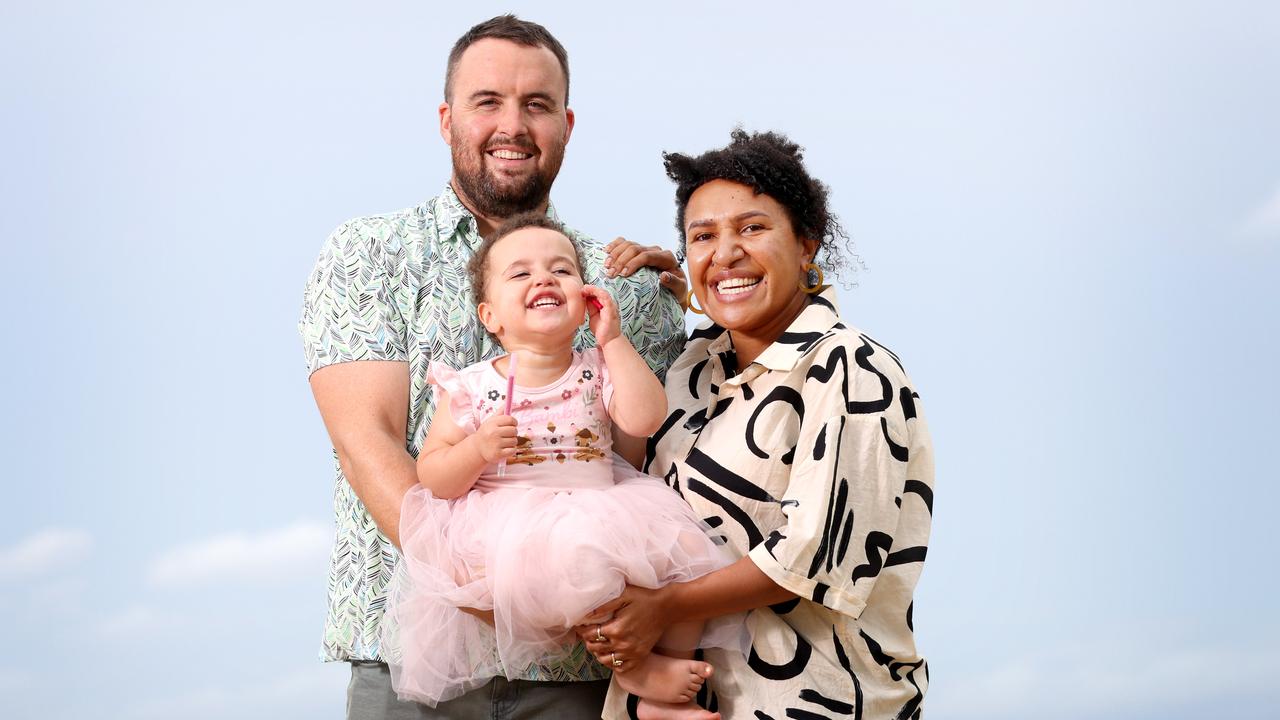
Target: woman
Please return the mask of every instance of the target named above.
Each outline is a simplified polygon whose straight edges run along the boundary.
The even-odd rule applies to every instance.
[[[715,670],[700,701],[729,719],[837,716],[871,719],[920,717],[928,670],[916,650],[912,632],[912,594],[923,564],[931,521],[933,462],[927,427],[909,379],[894,353],[842,321],[814,256],[839,265],[837,241],[843,234],[827,207],[827,189],[804,170],[800,148],[779,134],[735,132],[729,146],[697,156],[665,155],[667,173],[677,184],[678,220],[692,297],[711,321],[696,329],[665,379],[669,416],[648,444],[644,468],[678,490],[738,559],[734,564],[693,581],[653,590],[633,587],[601,610],[613,619],[577,629],[593,655],[623,672],[648,653],[669,624],[747,611],[753,646],[747,657],[712,649],[705,654]],[[638,708],[614,683],[605,717],[624,717]],[[641,714],[663,715],[666,708],[641,706]]]

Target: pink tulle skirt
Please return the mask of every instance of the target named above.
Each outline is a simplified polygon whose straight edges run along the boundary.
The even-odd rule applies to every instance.
[[[529,665],[560,657],[578,640],[571,628],[601,605],[617,597],[627,583],[648,588],[690,580],[732,563],[726,551],[714,544],[689,506],[671,489],[651,476],[636,474],[606,487],[557,491],[543,488],[514,488],[472,492],[453,501],[440,500],[418,486],[405,495],[401,519],[402,556],[390,589],[383,633],[383,654],[391,667],[393,684],[400,697],[434,706],[487,683],[493,676],[521,677]],[[733,623],[713,623],[714,632],[704,633],[703,646],[742,647],[741,618]],[[460,609],[493,610],[494,626]]]

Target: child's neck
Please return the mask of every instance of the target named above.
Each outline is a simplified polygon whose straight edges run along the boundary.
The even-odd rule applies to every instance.
[[[559,379],[568,369],[572,362],[572,349],[567,347],[552,350],[552,349],[528,346],[507,348],[508,354],[519,353],[516,381],[519,385],[531,387],[547,385]],[[508,375],[509,356],[499,360],[495,367],[504,375]]]

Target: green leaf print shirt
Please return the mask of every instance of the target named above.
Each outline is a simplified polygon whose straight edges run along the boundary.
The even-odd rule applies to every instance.
[[[474,217],[448,185],[441,194],[411,209],[350,220],[331,233],[306,284],[300,327],[309,373],[336,363],[371,360],[408,362],[410,377],[410,398],[405,442],[408,451],[416,457],[434,410],[434,399],[425,378],[428,364],[434,360],[459,369],[502,353],[479,322],[464,267],[481,240]],[[396,549],[379,530],[337,465],[334,499],[336,533],[328,580],[328,605],[322,654],[324,660],[380,660],[379,639],[387,586],[398,556]],[[672,294],[661,289],[655,272],[645,269],[628,278],[606,279],[603,274],[604,247],[576,231],[568,231],[582,249],[586,281],[608,288],[619,306],[624,332],[660,378],[684,346],[682,311]],[[580,644],[558,663],[511,674],[533,680],[587,680],[608,677]],[[585,324],[575,343],[578,350],[596,344]],[[553,206],[547,216],[557,219]]]

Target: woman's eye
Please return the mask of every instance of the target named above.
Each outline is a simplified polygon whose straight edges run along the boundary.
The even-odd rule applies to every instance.
[[[688,238],[692,242],[697,242],[706,240],[711,238],[711,233],[697,233]]]
[[[742,229],[742,233],[746,234],[753,232],[757,232],[764,229],[763,225],[753,223],[746,226]]]

